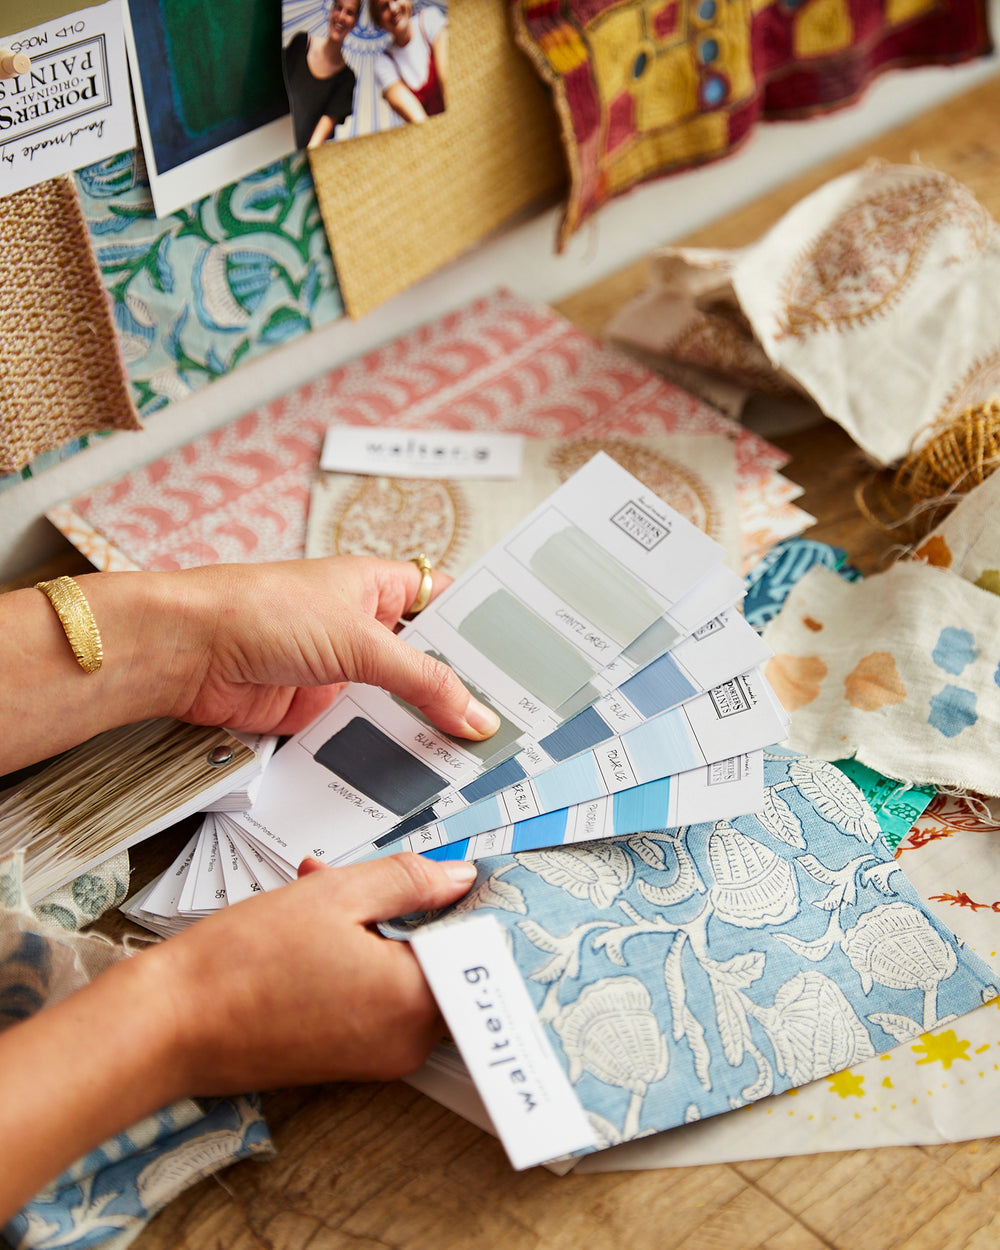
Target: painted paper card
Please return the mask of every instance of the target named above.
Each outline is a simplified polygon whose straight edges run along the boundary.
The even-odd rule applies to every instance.
[[[494,811],[499,824],[523,818],[542,810],[528,779],[535,777],[551,780],[550,800],[560,784],[549,772],[602,744],[617,753],[630,774],[636,775],[627,745],[617,746],[618,740],[660,715],[716,688],[703,707],[712,722],[740,716],[737,747],[744,750],[782,739],[787,718],[768,699],[754,718],[758,695],[743,685],[743,676],[771,653],[734,608],[711,620],[565,722],[555,732],[526,744],[501,764],[485,770],[476,780],[406,821],[404,827],[375,841],[373,851],[417,830],[434,827],[432,846],[452,840],[445,825],[452,815],[474,808],[465,819],[454,822],[458,837],[468,837],[477,818],[487,815],[483,800],[510,791],[511,804],[505,811],[503,800],[491,807],[484,823],[480,818],[476,832],[485,832]],[[639,768],[662,777],[689,766],[678,758],[677,745],[699,739],[683,713],[658,728],[649,729],[658,746],[644,752],[646,763]],[[550,805],[549,810],[586,797],[578,792]],[[729,752],[717,739],[709,753],[719,759]],[[595,774],[602,774],[606,768],[592,755]],[[711,732],[700,742],[703,755],[711,740]],[[624,653],[636,653],[646,635]],[[639,782],[656,779],[649,775],[635,778]],[[746,714],[759,722],[751,727]]]
[[[634,787],[700,769],[732,757],[741,750],[758,750],[783,739],[787,719],[759,673],[748,673],[620,735],[616,735],[530,777],[526,777],[436,822],[431,829],[442,844],[462,841],[515,822],[554,813],[570,805],[628,792]],[[662,824],[691,823],[683,817],[663,820]]]
[[[80,8],[20,31],[3,30],[3,46],[28,56],[31,64],[25,72],[0,80],[0,197],[134,147],[135,133],[119,0]]]
[[[504,926],[539,1020],[603,1147],[716,1115],[845,1069],[908,1042],[997,996],[995,974],[928,911],[901,872],[861,794],[832,764],[772,751],[765,760],[768,795],[760,815],[580,846],[480,860],[478,882],[469,895],[430,923],[454,925],[457,943],[467,914],[489,913]]]
[[[325,713],[274,755],[253,810],[238,821],[255,841],[266,840],[292,872],[307,853],[331,863],[349,856],[441,796],[466,785],[487,767],[514,753],[522,737],[542,737],[602,693],[594,681],[646,630],[657,623],[675,639],[681,637],[670,610],[721,559],[723,549],[664,504],[608,456],[598,454],[404,629],[401,636],[420,649],[443,657],[502,717],[499,739],[476,745],[445,737],[411,709],[377,688],[350,685]]]
[[[438,860],[460,859],[477,860],[507,853],[535,850],[582,843],[657,829],[731,818],[763,809],[763,753],[759,749],[657,780],[641,783],[609,795],[534,816],[454,842],[434,843],[446,835],[442,824],[426,827],[387,847],[386,851],[413,850]]]
[[[884,572],[851,585],[827,568],[815,567],[793,588],[780,615],[770,623],[763,635],[775,653],[765,669],[772,686],[792,715],[788,741],[791,746],[831,760],[851,755],[883,774],[911,782],[992,795],[1000,794],[1000,772],[995,749],[1000,736],[1000,599],[947,570],[904,561]]]

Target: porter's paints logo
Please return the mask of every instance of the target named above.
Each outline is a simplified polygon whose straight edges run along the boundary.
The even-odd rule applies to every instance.
[[[627,534],[647,550],[651,550],[670,534],[670,524],[652,514],[636,501],[628,501],[611,518],[613,524]]]
[[[709,693],[716,710],[717,716],[721,719],[749,711],[755,701],[742,677],[737,677],[710,690]]]
[[[32,156],[34,150],[47,144],[44,138],[31,145],[24,141],[56,126],[80,119],[109,105],[111,97],[104,33],[62,47],[48,54],[32,50],[32,63],[28,72],[0,82],[0,143],[25,143],[24,155]],[[60,143],[73,141],[64,135],[59,138]]]

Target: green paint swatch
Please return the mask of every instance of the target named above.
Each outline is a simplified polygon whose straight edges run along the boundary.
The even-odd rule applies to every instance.
[[[597,670],[570,643],[505,589],[499,589],[490,595],[464,618],[458,629],[460,635],[549,709],[558,707],[584,686]]]
[[[638,669],[642,669],[669,651],[680,638],[682,634],[662,616],[626,647],[623,653]]]
[[[530,567],[539,579],[603,633],[624,648],[662,616],[662,609],[639,580],[626,571],[617,560],[580,529],[571,526],[551,536],[540,546],[531,559]]]

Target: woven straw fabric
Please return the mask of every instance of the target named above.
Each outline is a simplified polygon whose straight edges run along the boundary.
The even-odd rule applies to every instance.
[[[43,182],[4,198],[0,207],[0,287],[8,297],[0,300],[0,472],[13,472],[44,451],[56,449],[75,439],[101,430],[142,428],[130,397],[106,294],[101,282],[72,180],[65,177]]]
[[[495,0],[451,0],[449,7],[449,79],[445,114],[418,125],[401,126],[365,137],[332,143],[310,152],[312,172],[345,308],[351,318],[362,316],[447,263],[522,210],[565,187],[566,171],[552,100],[511,38],[506,5]]]

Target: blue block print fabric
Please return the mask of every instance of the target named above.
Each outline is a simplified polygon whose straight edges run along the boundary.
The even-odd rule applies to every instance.
[[[846,562],[847,556],[844,550],[810,539],[795,537],[776,544],[751,570],[745,579],[746,594],[742,608],[745,618],[758,632],[779,613],[790,591],[811,567],[821,565],[836,571],[847,580],[854,581],[862,575]]]
[[[433,920],[458,926],[469,911],[486,911],[500,920],[550,1042],[604,1146],[729,1110],[851,1066],[981,1005],[998,993],[990,970],[927,911],[897,865],[862,794],[834,765],[774,749],[765,755],[766,802],[761,813],[726,821],[479,861],[478,885],[458,904]]]
[[[122,355],[137,412],[145,419],[247,361],[342,316],[343,307],[307,161],[303,153],[272,164],[171,215],[156,219],[142,157],[131,150],[77,171],[75,181],[95,256],[112,305]],[[0,477],[0,490],[33,475],[86,446],[92,435],[40,456],[18,473]]]

